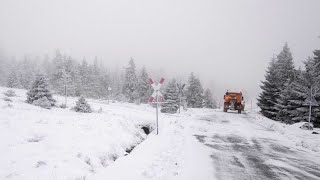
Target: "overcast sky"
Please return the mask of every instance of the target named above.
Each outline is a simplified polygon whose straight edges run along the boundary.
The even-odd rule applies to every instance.
[[[226,89],[243,90],[254,96],[260,92],[259,84],[264,78],[265,70],[273,54],[278,54],[286,41],[293,52],[294,61],[298,67],[304,59],[312,55],[312,50],[320,48],[320,25],[319,0],[162,0],[20,0],[0,0],[0,46],[6,54],[15,56],[52,54],[55,49],[59,48],[70,55],[77,58],[87,57],[87,59],[97,56],[107,64],[122,66],[127,63],[132,56],[138,65],[143,65],[151,69],[161,69],[169,75],[177,75],[188,74],[192,71],[200,77],[205,86],[214,89],[216,95],[221,96]]]

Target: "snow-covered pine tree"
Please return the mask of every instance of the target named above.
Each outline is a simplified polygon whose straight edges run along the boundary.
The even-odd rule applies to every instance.
[[[91,113],[92,111],[91,107],[90,106],[87,102],[85,98],[82,96],[81,96],[76,103],[76,105],[73,109],[77,112],[86,113]]]
[[[291,51],[290,50],[287,43],[286,42],[282,50],[277,57],[277,62],[276,60],[277,68],[278,70],[276,71],[278,78],[278,83],[280,90],[284,89],[284,86],[287,81],[292,81],[294,77],[295,69]]]
[[[277,110],[275,106],[279,97],[279,92],[277,72],[277,67],[276,60],[277,59],[273,58],[270,63],[265,76],[265,81],[262,81],[262,85],[260,86],[262,90],[262,91],[257,100],[258,100],[257,106],[258,105],[261,109],[261,113],[265,116],[272,119],[275,119],[277,115]]]
[[[200,81],[197,77],[196,78],[192,72],[191,74],[188,81],[189,85],[187,89],[187,103],[188,107],[195,108],[202,108],[203,104],[203,89]]]
[[[292,106],[290,102],[294,97],[293,89],[293,85],[291,81],[289,79],[284,85],[284,89],[281,90],[279,97],[275,106],[278,110],[277,115],[275,119],[278,121],[282,121],[286,123],[287,124],[292,124],[292,122],[289,111],[291,111],[295,109],[296,108]]]
[[[282,116],[277,113],[283,109],[280,109],[287,105],[285,104],[278,104],[282,102],[285,103],[287,102],[280,100],[281,93],[285,91],[286,85],[289,86],[286,82],[291,82],[293,81],[295,69],[294,68],[293,58],[287,43],[285,43],[284,47],[277,57],[277,59],[272,59],[267,71],[266,77],[266,81],[262,82],[263,86],[260,86],[263,90],[258,99],[258,105],[261,109],[261,113],[265,116],[274,120],[280,120],[276,118]],[[283,99],[284,97],[287,95],[283,95]]]
[[[285,112],[292,108],[288,103],[287,100],[289,100],[291,97],[290,91],[292,90],[287,88],[292,88],[290,84],[293,82],[294,78],[295,69],[291,52],[289,48],[287,43],[286,42],[282,50],[277,57],[277,62],[276,60],[277,67],[277,71],[276,71],[278,82],[277,81],[278,92],[279,96],[278,96],[275,108],[277,112],[277,117],[273,118],[276,120],[281,121],[286,121],[288,124],[288,118],[290,117],[286,117]]]
[[[99,78],[101,83],[99,89],[100,87],[101,97],[109,98],[107,99],[112,98],[112,93],[114,90],[111,86],[110,74],[109,74],[107,70],[104,70]],[[109,86],[111,89],[111,91],[108,90]]]
[[[65,85],[70,84],[71,80],[71,78],[70,74],[67,74],[66,68],[65,64],[66,66],[65,60],[66,62],[66,57],[63,57],[60,51],[58,49],[53,60],[53,73],[51,78],[52,88],[54,89],[55,93],[57,93],[61,95],[64,95],[65,89]]]
[[[103,74],[103,70],[99,64],[98,63],[98,59],[99,58],[95,57],[92,69],[92,74],[91,76],[92,80],[91,79],[92,85],[91,84],[92,91],[91,89],[93,97],[98,99],[106,96],[108,91],[107,87],[102,86],[108,84],[108,76]],[[106,82],[103,81],[106,80]]]
[[[49,89],[48,90],[48,85],[47,80],[46,80],[44,75],[42,74],[37,74],[34,82],[31,88],[27,93],[27,98],[26,102],[30,104],[33,104],[41,107],[50,109],[53,105],[54,106],[56,101],[52,98],[52,95]]]
[[[212,94],[211,90],[208,88],[207,88],[204,93],[204,98],[202,99],[204,99],[203,103],[203,107],[213,109],[213,108],[217,108],[217,106]]]
[[[8,77],[7,82],[7,87],[12,88],[21,88],[21,85],[16,72],[17,71],[16,69],[12,69]]]
[[[149,76],[147,72],[145,67],[143,67],[140,74],[138,81],[138,90],[139,94],[140,102],[145,103],[147,103],[151,94],[151,87],[149,83]]]
[[[87,59],[83,59],[82,63],[81,64],[80,69],[79,73],[80,72],[81,85],[80,89],[81,87],[81,95],[85,97],[89,97],[90,96],[90,92],[91,88],[90,86],[91,84],[89,74],[90,76],[88,64],[86,60]]]
[[[69,56],[66,60],[65,63],[65,80],[67,88],[67,95],[70,96],[76,96],[80,94],[78,93],[77,92],[78,84],[80,84],[80,77],[77,65],[75,61]]]
[[[308,120],[309,108],[308,106],[304,105],[307,97],[306,88],[308,85],[308,76],[309,76],[307,72],[309,70],[301,71],[300,69],[296,71],[296,74],[294,80],[291,84],[291,87],[287,88],[290,93],[290,98],[288,102],[292,108],[288,110],[289,115],[290,119],[290,124],[302,121],[306,121]],[[288,89],[291,88],[291,90]]]
[[[31,60],[26,56],[23,61],[20,61],[17,66],[18,68],[18,70],[16,72],[20,74],[17,74],[18,78],[20,81],[21,86],[25,89],[30,89],[30,87],[32,83],[34,80],[35,76],[35,72],[34,70],[35,64],[31,62]]]
[[[133,93],[136,91],[137,91],[137,87],[138,81],[136,74],[136,70],[135,69],[136,67],[133,59],[131,58],[129,62],[129,66],[127,67],[125,71],[125,75],[123,87],[122,89],[125,96],[129,101],[130,103],[135,102],[136,98]]]
[[[176,113],[179,108],[179,93],[178,89],[176,85],[176,80],[174,79],[172,79],[168,84],[165,89],[164,94],[165,103],[161,104],[161,112],[164,113]]]

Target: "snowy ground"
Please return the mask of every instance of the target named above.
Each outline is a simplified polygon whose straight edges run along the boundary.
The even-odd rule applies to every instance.
[[[12,107],[8,107],[8,103],[3,100],[5,88],[0,88],[0,158],[0,179],[68,179],[73,180],[98,179],[151,179],[155,180],[166,179],[173,180],[202,179],[320,179],[320,135],[313,134],[309,131],[299,129],[299,125],[285,125],[265,118],[255,111],[246,114],[224,113],[219,110],[197,109],[191,109],[181,114],[170,115],[160,114],[160,121],[159,136],[152,133],[147,136],[141,129],[142,124],[154,127],[154,109],[146,105],[136,105],[116,103],[108,104],[102,101],[88,100],[95,110],[102,108],[102,113],[83,114],[75,113],[68,109],[54,108],[50,110],[43,109],[24,103],[25,97],[25,91],[21,90],[17,91],[18,97],[13,97]],[[138,144],[128,156],[126,150]],[[74,105],[74,98],[67,103],[70,107]],[[62,103],[63,97],[55,97]]]
[[[104,101],[99,101],[89,100],[89,103],[97,112],[101,107],[103,112],[99,113],[84,114],[71,111],[69,108],[75,105],[75,99],[68,99],[68,109],[54,108],[48,110],[25,103],[26,97],[26,91],[22,90],[15,90],[18,97],[11,97],[12,102],[3,101],[4,93],[8,88],[0,88],[0,162],[0,179],[82,179],[89,174],[96,173],[104,169],[116,159],[127,154],[126,151],[143,141],[147,136],[141,128],[141,126],[153,126],[153,109],[145,105],[138,106],[128,104],[114,103],[108,104]],[[58,105],[65,101],[63,97],[55,96],[54,98],[58,100]]]

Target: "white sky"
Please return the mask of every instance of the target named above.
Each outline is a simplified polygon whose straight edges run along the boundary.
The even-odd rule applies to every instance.
[[[320,24],[320,0],[187,0],[55,0],[0,0],[0,46],[7,54],[16,56],[52,54],[57,47],[74,57],[92,59],[96,55],[107,64],[114,66],[121,66],[127,63],[130,57],[134,58],[138,66],[144,65],[150,69],[161,69],[168,75],[181,75],[188,74],[192,71],[201,78],[205,86],[214,89],[217,96],[221,96],[226,89],[241,89],[254,96],[260,92],[259,84],[264,78],[265,70],[271,57],[279,52],[286,41],[289,43],[296,65],[301,65],[301,61],[312,55],[312,50],[320,48]]]

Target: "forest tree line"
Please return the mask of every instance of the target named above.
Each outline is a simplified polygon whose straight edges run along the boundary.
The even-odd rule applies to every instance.
[[[272,59],[266,72],[265,79],[262,83],[261,87],[262,91],[258,98],[258,105],[261,109],[261,113],[265,116],[276,121],[281,121],[288,124],[292,124],[298,122],[308,121],[309,115],[309,109],[308,102],[310,99],[310,90],[312,90],[312,94],[315,94],[314,98],[317,103],[320,104],[320,50],[313,50],[313,56],[304,61],[304,68],[295,68],[291,51],[287,43],[286,43],[280,53]],[[312,107],[311,120],[316,128],[320,126],[320,107]]]
[[[48,82],[50,90],[55,94],[64,95],[66,84],[68,96],[82,96],[87,98],[102,99],[110,98],[118,101],[134,103],[147,103],[153,91],[149,83],[149,75],[147,70],[144,66],[138,70],[132,57],[129,62],[125,67],[123,71],[112,71],[108,69],[96,58],[90,64],[85,58],[81,61],[74,59],[71,56],[63,55],[58,49],[52,59],[47,56],[43,59],[37,60],[26,57],[22,60],[18,61],[14,60],[6,60],[0,57],[0,85],[12,88],[30,89],[37,74],[43,74],[46,78]],[[191,72],[188,80],[187,85],[182,94],[182,102],[192,108],[216,108],[216,103],[210,89],[204,89],[199,79]],[[163,109],[176,109],[180,100],[179,95],[179,90],[177,86],[177,80],[173,78],[167,79],[163,90],[165,99],[169,103],[163,104]],[[107,91],[109,87],[112,91]]]

